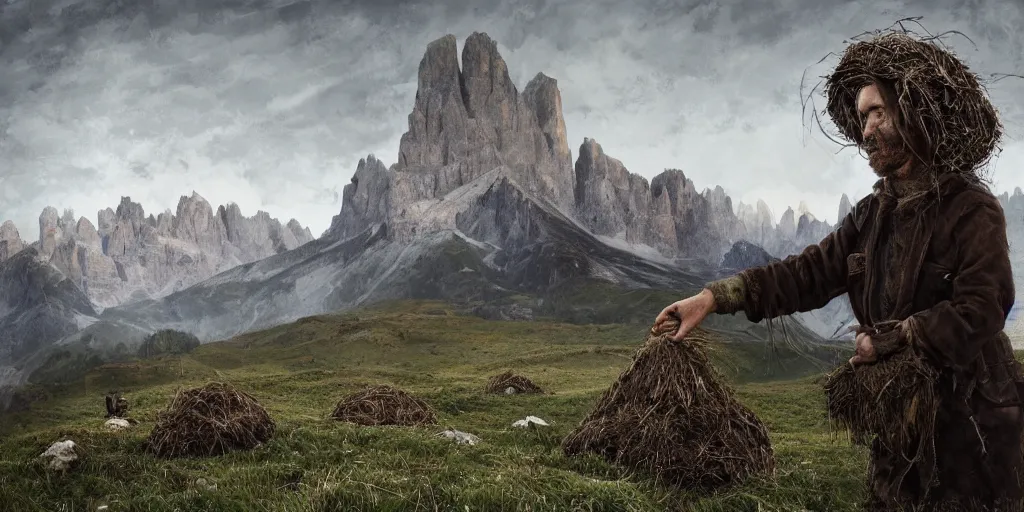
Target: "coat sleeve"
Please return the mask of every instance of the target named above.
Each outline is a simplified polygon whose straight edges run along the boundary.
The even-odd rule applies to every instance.
[[[847,258],[855,246],[862,223],[857,219],[865,205],[861,204],[858,208],[846,216],[840,226],[817,244],[806,247],[800,254],[790,256],[781,261],[745,270],[734,276],[707,284],[716,301],[716,314],[732,314],[742,310],[750,321],[759,323],[762,319],[817,309],[827,305],[830,300],[846,292]]]
[[[955,227],[953,234],[957,250],[956,267],[954,271],[952,297],[926,310],[915,313],[899,324],[899,329],[909,342],[918,346],[936,362],[959,371],[966,371],[979,355],[982,343],[991,339],[1004,328],[1006,318],[1013,304],[1015,295],[1004,213],[998,204],[981,203],[963,214]]]

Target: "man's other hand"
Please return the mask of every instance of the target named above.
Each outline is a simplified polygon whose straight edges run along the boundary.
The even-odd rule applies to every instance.
[[[655,320],[654,331],[662,334],[667,328],[667,322],[673,318],[679,321],[679,327],[671,337],[672,341],[680,341],[694,328],[701,323],[706,316],[716,309],[715,298],[710,290],[705,289],[698,294],[671,304],[661,311]]]
[[[849,360],[850,364],[856,365],[861,364],[868,364],[877,361],[877,354],[875,350],[870,336],[866,333],[861,333],[856,336],[855,355]]]

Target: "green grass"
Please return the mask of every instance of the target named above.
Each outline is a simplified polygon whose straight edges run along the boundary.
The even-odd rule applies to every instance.
[[[734,384],[739,398],[768,424],[778,461],[777,474],[707,496],[669,490],[594,457],[566,458],[560,450],[561,439],[574,428],[627,365],[648,328],[640,324],[577,325],[545,322],[498,322],[457,315],[445,303],[403,302],[349,314],[320,316],[201,347],[188,354],[95,369],[78,382],[50,393],[30,410],[0,417],[0,510],[93,510],[102,502],[111,510],[323,511],[362,510],[564,510],[831,511],[858,510],[864,495],[866,451],[830,434],[816,365],[786,350],[773,373],[767,373],[763,345],[730,343],[713,346],[712,359]],[[141,447],[157,416],[178,389],[201,385],[212,380],[227,381],[257,397],[278,423],[272,441],[256,450],[203,459],[161,460],[144,453]],[[439,426],[416,428],[362,428],[326,419],[338,400],[364,384],[392,383],[427,400],[438,412]],[[487,378],[508,368],[526,375],[552,394],[537,396],[491,396],[481,392]],[[124,392],[140,425],[124,434],[105,431],[103,394],[116,388]],[[65,475],[48,471],[35,459],[51,442],[71,438],[81,447],[82,462]],[[475,434],[484,441],[476,446],[459,446],[435,436],[447,426]],[[534,414],[552,423],[550,428],[530,432],[511,429],[512,421]]]

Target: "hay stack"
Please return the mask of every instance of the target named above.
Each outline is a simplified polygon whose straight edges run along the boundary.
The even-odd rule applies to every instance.
[[[179,392],[167,409],[159,414],[157,422],[145,444],[147,451],[161,457],[208,456],[220,455],[232,450],[248,450],[267,442],[274,435],[276,424],[255,398],[224,383],[210,383],[202,387]]]
[[[602,455],[609,461],[653,475],[663,483],[685,489],[706,490],[736,483],[755,473],[774,473],[774,455],[766,428],[753,413],[736,401],[706,355],[707,332],[695,328],[682,343],[672,342],[668,337],[676,331],[674,325],[671,331],[660,335],[652,331],[634,357],[633,363],[605,393],[595,409],[563,443],[563,451],[569,456],[590,452]]]
[[[885,445],[902,452],[911,460],[934,455],[921,450],[932,449],[932,443],[939,400],[936,385],[939,372],[912,349],[903,349],[876,363],[854,366],[846,363],[831,373],[825,383],[828,414],[833,422],[841,428],[848,429],[854,442],[858,444],[867,444],[875,434]],[[916,443],[922,437],[926,442]]]
[[[384,385],[378,385],[353,394],[339,401],[331,417],[340,421],[344,421],[366,426],[392,425],[405,426],[436,424],[436,415],[427,403],[401,390]]]
[[[488,393],[507,394],[509,388],[512,388],[516,394],[528,394],[543,393],[542,389],[527,378],[523,376],[517,375],[510,371],[491,377],[486,388]]]

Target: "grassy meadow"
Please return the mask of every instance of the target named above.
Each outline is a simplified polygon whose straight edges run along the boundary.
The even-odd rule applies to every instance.
[[[110,510],[181,511],[282,511],[403,510],[514,511],[538,510],[857,511],[864,496],[866,450],[829,431],[820,383],[821,367],[784,348],[769,373],[763,344],[728,343],[712,346],[712,360],[734,385],[738,398],[768,424],[778,464],[777,474],[707,496],[672,490],[595,457],[565,458],[559,445],[627,366],[649,325],[582,325],[548,322],[502,322],[457,315],[443,302],[401,302],[353,313],[317,316],[221,342],[205,344],[190,354],[104,365],[68,387],[40,391],[30,410],[0,416],[0,509],[18,511]],[[228,382],[258,398],[278,424],[273,440],[255,450],[211,458],[164,460],[147,455],[141,448],[158,415],[178,390],[212,381]],[[359,427],[327,418],[339,399],[367,384],[392,384],[427,400],[438,413],[439,424],[427,427]],[[549,393],[544,395],[498,396],[482,392],[489,377],[509,369],[529,377]],[[140,425],[123,433],[106,431],[104,394],[121,389]],[[81,461],[64,475],[50,471],[36,458],[53,442],[67,438],[78,444]],[[436,435],[448,427],[480,436],[482,443],[466,447]],[[533,430],[512,429],[511,423],[528,415],[539,416],[552,426]]]

